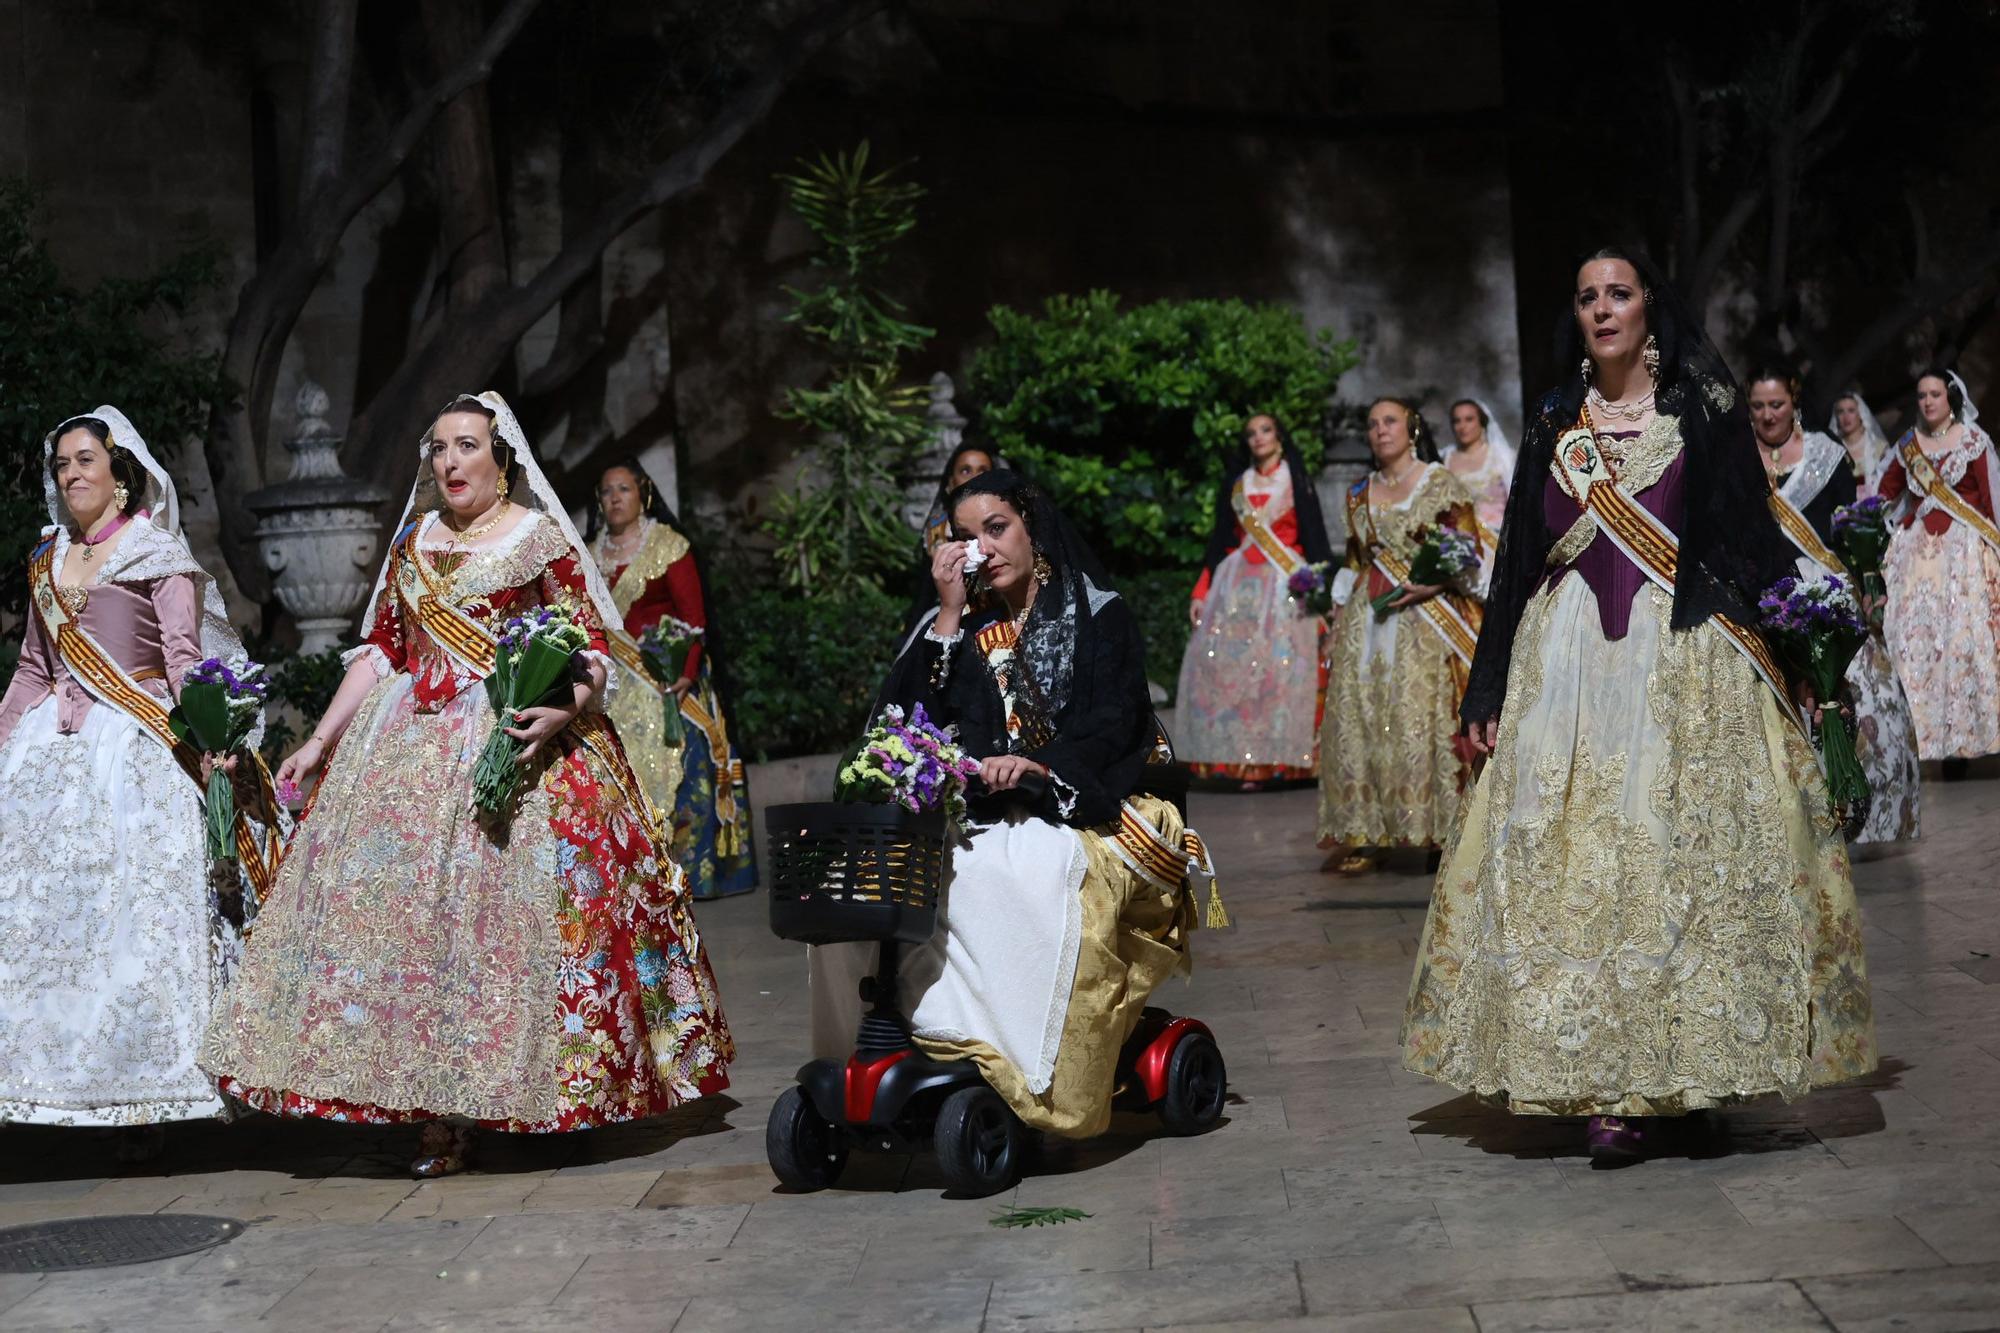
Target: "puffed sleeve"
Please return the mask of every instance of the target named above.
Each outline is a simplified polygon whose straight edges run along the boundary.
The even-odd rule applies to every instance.
[[[636,638],[659,623],[663,618],[672,617],[700,629],[707,629],[705,607],[697,566],[692,553],[685,553],[671,563],[665,571],[648,581],[625,613],[624,626],[626,632]],[[689,652],[685,670],[691,679],[698,672],[704,644],[697,639]]]
[[[394,590],[395,583],[393,562],[402,557],[392,554],[391,576],[378,593],[373,607],[371,627],[363,643],[341,655],[343,667],[350,666],[356,659],[365,657],[372,662],[379,680],[406,669],[407,656],[402,612]]]
[[[204,656],[200,640],[200,595],[193,576],[180,574],[156,580],[151,589],[151,600],[158,622],[167,677],[177,699],[184,676],[202,661]]]
[[[1990,450],[1977,457],[1967,469],[1961,489],[1970,503],[1981,513],[1992,520],[1996,514],[1991,466],[1993,454]]]
[[[51,694],[54,677],[54,660],[52,648],[42,629],[40,617],[31,612],[26,621],[25,633],[18,665],[0,703],[0,745],[4,745],[26,712]]]

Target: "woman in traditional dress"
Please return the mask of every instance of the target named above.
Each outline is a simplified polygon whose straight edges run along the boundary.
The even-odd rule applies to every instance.
[[[1925,372],[1917,381],[1917,425],[1903,434],[1880,478],[1877,493],[1899,506],[1900,518],[1884,563],[1886,644],[1910,700],[1922,758],[1948,761],[1946,777],[1959,776],[1963,760],[2000,751],[2000,527],[1996,527],[1996,483],[2000,483],[1993,442],[1976,424],[1978,414],[1956,375],[1942,369]]]
[[[1093,1136],[1108,1125],[1116,1060],[1152,989],[1189,963],[1189,934],[1196,924],[1189,870],[1191,840],[1171,802],[1140,794],[1148,763],[1167,761],[1151,710],[1137,621],[1051,502],[1017,474],[1002,470],[979,476],[952,493],[953,540],[940,547],[932,565],[938,603],[892,667],[881,701],[924,710],[938,725],[953,725],[998,807],[979,815],[952,854],[944,910],[930,944],[905,950],[901,977],[917,1046],[935,1059],[970,1059],[1028,1126],[1065,1136]],[[817,1057],[846,1059],[856,1036],[859,979],[874,969],[877,945],[825,945],[812,949],[813,1040]],[[975,539],[985,554],[976,595],[968,593],[967,554]],[[1047,784],[1032,801],[1019,789],[1027,773]]]
[[[520,1132],[561,1132],[648,1116],[724,1087],[733,1049],[685,890],[614,730],[594,707],[608,680],[605,631],[617,609],[502,397],[490,392],[453,401],[419,441],[419,473],[342,684],[308,740],[281,765],[280,784],[324,772],[247,949],[239,980],[218,1007],[201,1056],[225,1092],[265,1112],[375,1123],[425,1121],[415,1174],[434,1177],[466,1165],[473,1124]],[[495,820],[474,811],[474,762],[497,719],[481,683],[507,620],[554,604],[571,608],[590,635],[569,695],[512,717],[529,778],[509,815]]]
[[[1451,836],[1467,770],[1466,758],[1454,743],[1457,711],[1480,622],[1478,571],[1450,587],[1410,582],[1410,564],[1426,529],[1443,522],[1475,536],[1479,528],[1471,494],[1457,476],[1439,462],[1430,430],[1413,402],[1383,397],[1369,408],[1369,437],[1377,468],[1348,491],[1348,556],[1331,589],[1338,609],[1330,637],[1325,715],[1320,738],[1319,845],[1333,849],[1340,873],[1359,874],[1374,864],[1368,849],[1441,847]],[[1401,588],[1386,614],[1376,615],[1369,601]]]
[[[1846,449],[1825,434],[1804,431],[1798,410],[1798,381],[1781,368],[1764,368],[1748,384],[1750,417],[1761,455],[1774,486],[1771,508],[1787,538],[1797,550],[1801,574],[1815,578],[1830,572],[1846,575],[1845,567],[1831,548],[1833,514],[1856,500],[1857,486]],[[1871,789],[1868,813],[1852,840],[1860,844],[1889,842],[1919,837],[1920,776],[1915,730],[1907,700],[1879,638],[1872,633],[1848,667],[1845,677],[1852,694],[1857,753]]]
[[[1649,1147],[1642,1117],[1672,1116],[1773,1092],[1791,1099],[1875,1067],[1871,1008],[1847,855],[1790,693],[1754,627],[1761,592],[1797,566],[1771,511],[1742,396],[1686,309],[1644,260],[1606,249],[1579,265],[1562,363],[1578,367],[1531,418],[1462,715],[1468,740],[1489,757],[1433,892],[1402,1028],[1404,1066],[1525,1114],[1586,1115],[1592,1156],[1629,1161]]]
[[[592,556],[608,582],[622,621],[611,628],[612,649],[623,679],[607,710],[647,793],[672,835],[671,850],[698,901],[753,891],[758,879],[745,768],[729,737],[704,581],[687,533],[636,458],[606,468],[600,479],[590,533]],[[667,689],[677,701],[681,723],[679,742],[667,745],[663,725],[665,703],[661,685],[646,673],[633,640],[669,616],[704,633],[689,653],[684,674]]]
[[[1846,392],[1835,399],[1829,427],[1834,439],[1845,447],[1860,495],[1874,494],[1890,454],[1889,443],[1877,419],[1858,392]]]
[[[211,657],[241,671],[247,661],[214,584],[181,538],[175,487],[126,417],[111,406],[57,426],[44,442],[48,526],[29,563],[30,608],[19,665],[0,705],[0,1014],[0,1123],[144,1127],[127,1137],[120,1154],[137,1159],[158,1149],[163,1122],[221,1115],[225,1105],[195,1060],[209,1014],[238,956],[237,927],[266,872],[275,803],[246,780],[239,816],[262,816],[236,864],[209,865],[201,795],[204,757],[175,739],[166,719],[190,670]]]
[[[961,442],[951,451],[942,470],[933,503],[927,513],[922,533],[922,581],[927,611],[933,596],[930,579],[930,567],[938,548],[952,540],[951,521],[945,502],[950,493],[973,478],[1004,466],[993,451],[979,444]]]
[[[1450,416],[1455,446],[1443,462],[1473,496],[1476,514],[1490,541],[1495,541],[1502,524],[1517,455],[1485,403],[1468,397],[1452,404]]]
[[[1196,775],[1237,780],[1248,790],[1269,781],[1311,777],[1314,767],[1321,680],[1321,620],[1290,598],[1287,579],[1305,565],[1329,562],[1332,555],[1312,478],[1282,425],[1269,414],[1258,414],[1245,425],[1245,447],[1227,471],[1216,501],[1214,527],[1189,609],[1193,627],[1181,668],[1176,696],[1178,752]]]

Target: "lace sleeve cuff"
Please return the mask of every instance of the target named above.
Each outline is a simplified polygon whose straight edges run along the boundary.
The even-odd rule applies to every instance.
[[[358,659],[368,660],[373,668],[378,680],[385,679],[394,673],[394,668],[383,649],[372,643],[365,643],[342,653],[340,659],[344,669],[350,667]]]
[[[592,649],[583,649],[578,656],[598,664],[603,670],[604,684],[594,691],[585,706],[585,711],[602,712],[607,708],[612,693],[618,688],[620,672],[613,660],[605,653]]]
[[[926,627],[922,637],[928,643],[936,645],[938,649],[931,674],[933,688],[941,690],[948,681],[952,662],[955,656],[955,649],[964,637],[964,631],[962,627],[949,637],[939,637],[932,628]]]
[[[1081,793],[1052,770],[1049,773],[1050,788],[1059,814],[1064,819],[1070,818],[1073,814]]]

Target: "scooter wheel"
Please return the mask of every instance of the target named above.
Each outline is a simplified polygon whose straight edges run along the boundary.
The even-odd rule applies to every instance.
[[[1019,1181],[1025,1149],[1025,1128],[997,1092],[983,1084],[954,1091],[943,1103],[935,1123],[934,1142],[938,1164],[950,1190],[973,1197],[989,1196],[1010,1187]]]
[[[1178,1040],[1169,1058],[1165,1089],[1157,1110],[1166,1129],[1174,1135],[1187,1136],[1206,1132],[1220,1118],[1225,1102],[1227,1082],[1224,1059],[1212,1036],[1193,1030]]]
[[[796,1085],[785,1090],[774,1105],[767,1125],[766,1140],[768,1162],[781,1184],[799,1191],[817,1191],[835,1184],[846,1163],[849,1149],[839,1129],[823,1118],[801,1088]]]

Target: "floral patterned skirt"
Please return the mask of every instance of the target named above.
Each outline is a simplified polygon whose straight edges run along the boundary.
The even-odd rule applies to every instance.
[[[688,878],[690,892],[699,901],[751,892],[759,883],[747,785],[740,761],[732,758],[730,775],[722,774],[707,734],[684,716],[678,793],[671,810],[672,854]],[[728,724],[704,661],[698,688],[706,707],[724,729]],[[726,819],[721,798],[723,784],[728,784],[733,811]]]
[[[1932,535],[1919,523],[1895,533],[1883,566],[1888,599],[1884,620],[1884,639],[1909,701],[1922,759],[1969,758],[2000,752],[2000,557],[1965,525],[1954,522],[1944,533]]]
[[[1325,716],[1320,740],[1318,837],[1323,847],[1441,846],[1448,841],[1457,823],[1466,768],[1453,744],[1461,687],[1454,673],[1452,652],[1419,611],[1409,608],[1378,620],[1369,606],[1365,581],[1340,611],[1331,635]]]
[[[493,722],[483,691],[466,691],[434,713],[417,712],[407,674],[380,682],[344,735],[258,919],[236,984],[218,1007],[200,1058],[226,1092],[263,1111],[375,1123],[450,1115],[517,1132],[563,1131],[644,1117],[725,1087],[733,1047],[678,869],[656,853],[651,826],[614,733],[600,725],[587,743],[569,731],[499,831],[469,814],[473,765]]]
[[[1920,836],[1920,774],[1918,745],[1910,705],[1880,639],[1872,635],[1851,663],[1845,676],[1854,700],[1857,754],[1871,790],[1868,817],[1854,841],[1858,844],[1912,840]]]
[[[1435,887],[1401,1029],[1405,1067],[1529,1114],[1675,1114],[1773,1092],[1788,1098],[1867,1073],[1877,1063],[1859,920],[1844,847],[1830,818],[1815,755],[1743,657],[1713,625],[1670,631],[1671,596],[1649,585],[1637,593],[1626,638],[1605,640],[1592,590],[1571,576],[1531,600],[1518,631],[1496,750],[1474,788]]]
[[[1190,637],[1178,680],[1175,749],[1178,757],[1202,775],[1254,781],[1313,776],[1321,679],[1319,618],[1301,613],[1286,591],[1286,577],[1269,561],[1251,562],[1241,550],[1219,563],[1202,609],[1202,619]]]

